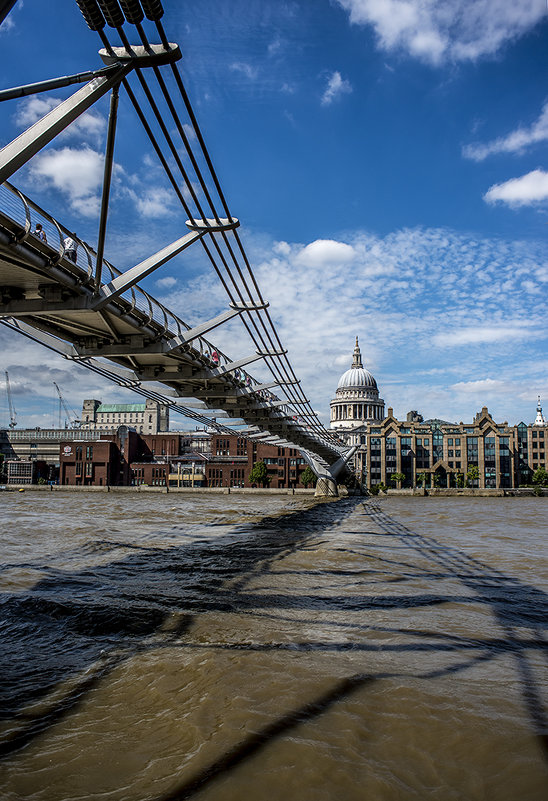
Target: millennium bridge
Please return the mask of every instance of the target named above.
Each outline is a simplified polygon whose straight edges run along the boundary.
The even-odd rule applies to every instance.
[[[76,0],[87,26],[101,41],[98,64],[88,71],[0,91],[1,102],[76,84],[84,85],[0,151],[0,323],[72,361],[144,396],[168,405],[170,409],[221,431],[299,449],[318,477],[317,494],[336,494],[336,476],[349,471],[348,462],[354,452],[320,422],[294,371],[257,282],[239,234],[240,221],[231,214],[177,64],[182,55],[179,46],[168,39],[162,23],[163,9],[160,0]],[[178,238],[123,272],[104,257],[115,148],[119,100],[130,103],[188,220]],[[91,246],[12,184],[13,175],[107,93],[111,93],[97,240]],[[226,310],[215,317],[192,327],[143,289],[138,283],[191,246],[202,248],[227,296]],[[250,351],[237,358],[229,357],[218,344],[224,322],[239,318]],[[272,377],[267,381],[255,379],[248,369],[260,359]],[[0,0],[0,23],[13,5],[15,0]]]

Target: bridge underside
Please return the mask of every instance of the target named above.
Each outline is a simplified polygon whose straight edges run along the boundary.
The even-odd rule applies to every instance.
[[[221,417],[249,426],[241,432],[251,437],[270,439],[315,453],[326,466],[338,460],[343,450],[306,427],[306,416],[294,401],[279,399],[269,391],[284,383],[275,381],[260,384],[244,370],[246,365],[269,356],[268,352],[257,352],[234,362],[222,355],[217,364],[214,347],[203,335],[231,316],[254,313],[255,306],[233,307],[218,318],[193,329],[135,285],[123,291],[118,291],[123,277],[110,264],[111,280],[97,288],[92,269],[95,253],[81,242],[77,264],[60,251],[31,234],[28,223],[18,223],[0,211],[0,319],[72,360],[87,366],[98,359],[107,361],[120,384],[139,391],[160,384],[161,397],[167,404],[176,404],[178,398],[194,399],[199,403],[188,406],[221,411]]]

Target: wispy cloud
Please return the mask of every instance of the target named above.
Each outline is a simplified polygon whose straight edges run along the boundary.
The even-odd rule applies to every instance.
[[[329,403],[341,374],[350,364],[355,335],[359,336],[365,365],[376,377],[382,396],[400,418],[413,408],[430,417],[468,421],[485,404],[498,420],[533,421],[537,393],[548,396],[545,314],[542,304],[532,305],[522,282],[529,281],[537,296],[544,297],[548,275],[548,247],[543,243],[474,238],[445,229],[405,229],[380,237],[360,230],[337,239],[298,243],[249,237],[246,246],[262,294],[270,303],[269,311],[305,392],[328,424]],[[227,299],[220,282],[207,270],[193,274],[192,279],[176,278],[173,264],[169,274],[149,282],[165,293],[162,300],[192,326],[227,308]],[[96,386],[94,377],[81,378],[60,359],[2,332],[0,326],[0,345],[8,353],[23,345],[14,360],[14,381],[31,382],[36,394],[44,393],[43,376],[58,368],[63,374],[50,373],[62,388],[83,383],[85,397],[118,397],[119,390],[107,384]],[[254,350],[238,318],[211,333],[210,339],[235,358]],[[124,252],[140,241],[139,259],[160,245],[151,243],[149,230],[116,236],[117,246]],[[260,377],[264,368],[254,363],[252,372]],[[74,407],[82,400],[76,396],[69,401]],[[8,359],[5,367],[13,374]]]
[[[251,81],[255,81],[259,74],[258,68],[254,66],[247,63],[241,62],[235,62],[230,65],[230,69],[234,72],[238,73],[242,75],[246,78]]]
[[[26,128],[34,124],[60,104],[62,100],[53,96],[41,95],[22,100],[18,105],[13,121],[21,128]],[[106,129],[106,119],[97,109],[91,109],[80,116],[59,135],[63,138],[78,137],[96,143],[100,141]]]
[[[511,179],[505,182],[491,186],[484,196],[484,200],[488,203],[493,204],[498,202],[503,203],[511,207],[517,207],[535,205],[548,201],[548,172],[541,169],[536,169],[520,177]]]
[[[328,79],[327,86],[322,96],[321,103],[323,105],[330,105],[335,100],[344,94],[351,93],[352,91],[352,87],[348,80],[342,78],[341,74],[337,70],[330,75]]]
[[[177,200],[173,192],[163,187],[150,187],[141,192],[132,193],[138,213],[145,217],[160,218],[171,215],[177,202]]]
[[[534,339],[537,332],[517,322],[513,324],[508,324],[503,327],[499,325],[466,327],[455,329],[444,330],[433,337],[433,343],[442,347],[459,347],[463,345],[521,341],[525,339]]]
[[[530,0],[519,4],[512,0],[452,0],[338,0],[339,4],[348,11],[351,23],[370,26],[375,30],[379,47],[385,51],[401,52],[432,65],[438,65],[450,61],[474,61],[482,57],[493,55],[508,42],[524,34],[548,14],[545,0]]]
[[[544,106],[538,119],[530,127],[520,127],[506,136],[497,138],[485,144],[477,143],[468,145],[463,148],[464,157],[479,162],[494,154],[505,153],[521,153],[532,145],[548,140],[548,101]]]
[[[532,354],[540,354],[547,346],[544,309],[532,307],[522,282],[530,280],[536,293],[544,293],[548,250],[542,243],[525,243],[469,237],[446,229],[400,230],[382,238],[361,231],[338,239],[318,240],[306,244],[281,241],[265,247],[264,241],[252,241],[250,249],[254,271],[295,370],[314,403],[326,416],[340,373],[350,365],[354,336],[359,335],[365,364],[376,376],[382,396],[401,416],[414,407],[426,415],[448,419],[470,419],[483,404],[496,402],[494,413],[513,419],[524,416],[516,396],[528,386],[531,400],[546,382],[543,369],[532,361],[528,370],[522,369],[524,346]],[[173,289],[167,303],[192,325],[226,308],[226,297],[215,279],[203,278]],[[217,335],[226,352],[240,354],[245,348],[241,323],[235,322],[232,328],[223,326]],[[486,381],[504,381],[510,390],[498,398],[491,384],[476,385],[479,394],[451,389],[454,384]]]

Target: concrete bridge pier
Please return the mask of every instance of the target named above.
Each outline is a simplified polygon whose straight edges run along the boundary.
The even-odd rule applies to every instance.
[[[315,492],[315,497],[338,497],[338,487],[337,482],[333,479],[325,476],[320,476],[317,481]]]
[[[331,465],[328,464],[317,456],[309,451],[301,450],[303,456],[317,477],[315,497],[338,497],[338,487],[336,479],[339,474],[346,472],[348,462],[357,449],[356,445],[347,451],[338,461]]]

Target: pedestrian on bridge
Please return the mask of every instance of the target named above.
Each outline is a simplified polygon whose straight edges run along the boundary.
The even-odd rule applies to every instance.
[[[75,240],[69,235],[64,239],[64,243],[65,255],[68,259],[75,263],[77,259],[77,244]]]
[[[47,244],[47,239],[46,234],[41,223],[37,223],[35,227],[34,235],[36,236],[42,241]]]
[[[219,364],[219,356],[216,350],[213,350],[211,356],[212,361],[215,366],[218,366]]]

